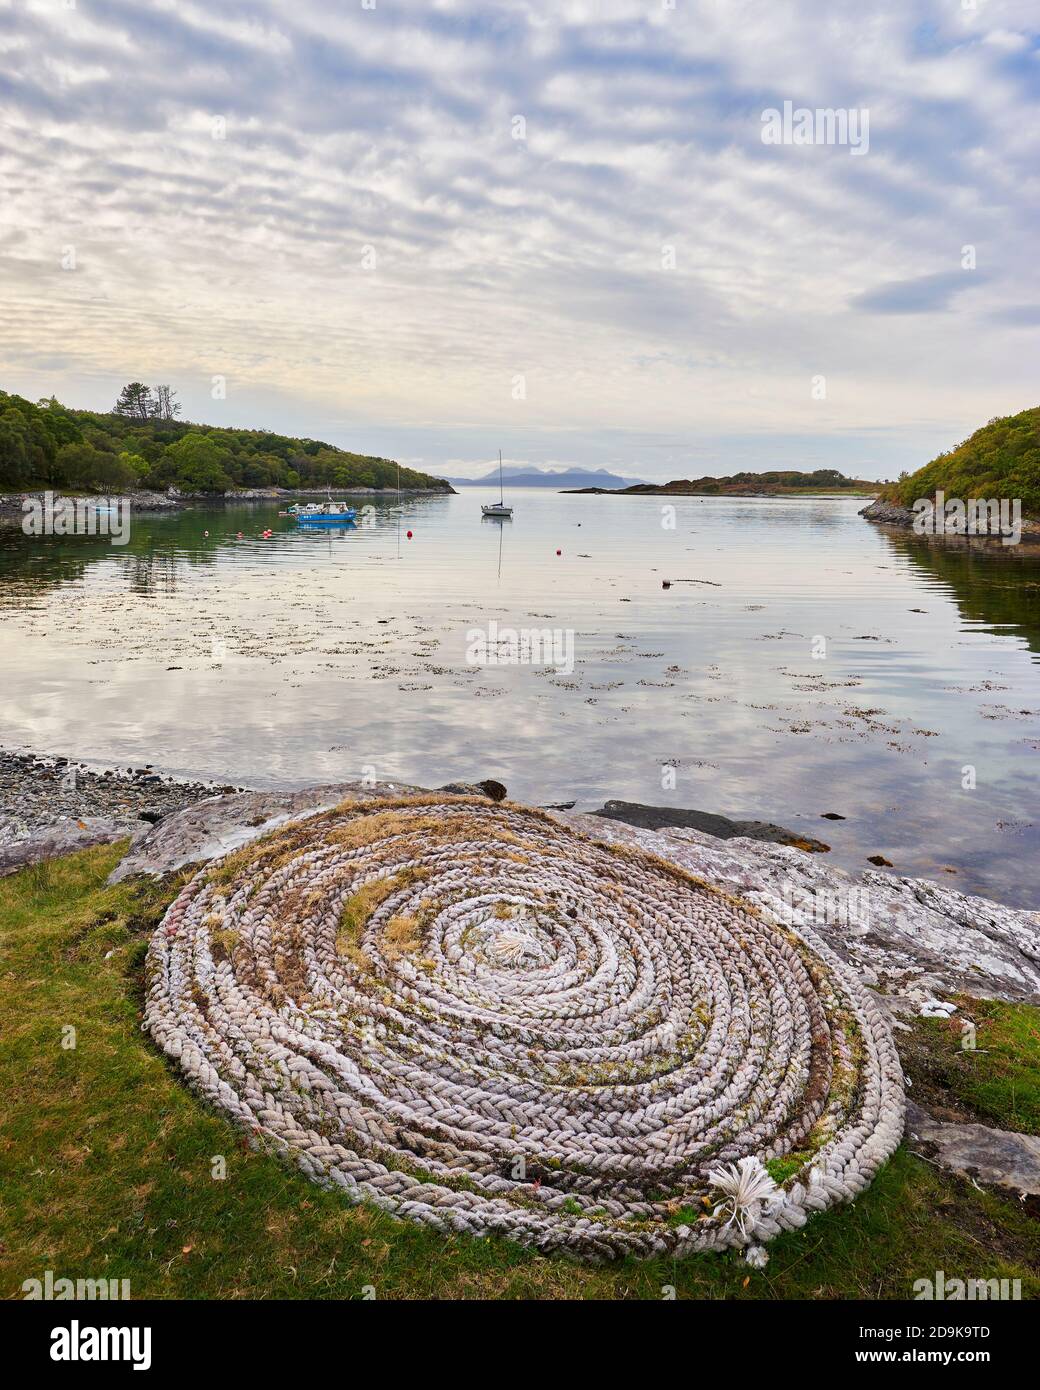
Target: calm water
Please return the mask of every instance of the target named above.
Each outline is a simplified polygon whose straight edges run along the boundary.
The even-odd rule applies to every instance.
[[[517,490],[512,523],[482,522],[478,505],[492,494],[472,491],[376,506],[370,525],[331,534],[301,534],[271,503],[135,518],[128,547],[89,537],[28,539],[17,530],[0,531],[0,744],[263,786],[373,774],[429,785],[495,776],[519,799],[596,807],[610,796],[774,820],[827,840],[838,863],[863,868],[867,854],[883,853],[902,872],[942,877],[943,865],[958,869],[950,884],[1024,906],[1040,906],[1040,561],[936,549],[912,536],[888,536],[856,516],[861,500],[677,499],[674,530],[662,526],[662,499],[562,496]],[[571,675],[531,666],[478,667],[467,664],[467,634],[494,619],[501,626],[572,630],[575,661]],[[962,789],[962,768],[976,768],[976,789]],[[818,637],[827,639],[824,660],[812,654]]]

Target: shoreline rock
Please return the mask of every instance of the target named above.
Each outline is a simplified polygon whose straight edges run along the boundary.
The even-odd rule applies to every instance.
[[[126,836],[126,829],[109,818],[92,818],[64,821],[45,829],[39,830],[27,837],[0,844],[0,879],[31,865],[50,859],[59,858],[80,850],[114,842]]]
[[[719,839],[742,838],[791,846],[811,853],[827,853],[831,847],[816,838],[790,831],[773,823],[754,820],[744,821],[698,810],[648,805],[617,800],[610,800],[593,815],[626,823],[643,829],[692,828]]]
[[[129,502],[131,511],[173,511],[186,504],[186,499],[171,492],[156,492],[140,490],[132,490],[115,493],[85,493],[54,488],[49,491],[55,499],[63,498],[91,501],[115,497]],[[47,490],[32,490],[18,493],[0,494],[0,517],[20,520],[25,514],[23,503],[27,500],[36,500],[42,503],[47,494]]]
[[[359,779],[340,783],[316,785],[292,790],[246,791],[206,798],[152,827],[145,826],[137,832],[126,856],[112,872],[108,883],[116,883],[137,873],[159,877],[193,863],[206,862],[229,853],[283,825],[329,810],[346,800],[362,802],[392,797],[443,795],[448,799],[482,796],[495,803],[502,799],[485,788],[499,789],[500,784],[451,784],[435,793],[430,789],[404,783],[370,783]]]
[[[860,510],[858,514],[868,520],[878,523],[896,526],[907,529],[912,527],[914,515],[911,509],[880,499],[876,499]]]
[[[1040,545],[1040,522],[1024,517],[1022,521],[1022,540],[1018,546],[1005,546],[999,536],[976,535],[970,536],[951,534],[936,536],[922,535],[921,539],[927,542],[948,546],[970,547],[974,552],[982,553],[997,552],[1005,554],[1019,550],[1024,545]],[[859,511],[858,515],[878,525],[895,527],[902,530],[912,530],[915,518],[913,510],[883,499],[877,499]]]
[[[885,994],[893,1012],[917,1012],[924,1001],[946,992],[1040,1004],[1040,913],[1007,907],[933,882],[871,871],[854,876],[794,847],[741,837],[721,839],[693,828],[644,829],[591,813],[550,810],[552,817],[594,839],[649,851],[754,906],[778,925],[811,928],[872,986]],[[286,791],[245,792],[209,798],[138,832],[128,855],[113,873],[113,882],[134,872],[160,873],[222,854],[291,819],[326,809],[343,800],[430,794],[430,789],[399,783],[366,784],[358,781]],[[475,794],[477,785],[456,784],[446,795]]]
[[[924,1144],[941,1167],[967,1180],[976,1180],[1009,1190],[1021,1198],[1040,1197],[1040,1137],[1013,1131],[1001,1130],[977,1123],[947,1123],[936,1120],[926,1111],[908,1099],[906,1110],[906,1138]]]
[[[555,818],[596,838],[649,851],[754,906],[775,923],[792,927],[807,926],[858,972],[869,986],[881,990],[893,1012],[912,1010],[916,1014],[923,1003],[940,992],[1040,1004],[1040,912],[1012,908],[924,879],[905,878],[872,870],[854,876],[819,857],[791,847],[742,838],[721,840],[696,829],[668,828],[654,831],[583,813],[554,812]]]
[[[93,766],[63,757],[47,757],[0,748],[0,867],[5,861],[17,867],[85,847],[122,838],[149,823],[154,823],[202,798],[237,789],[223,784],[199,782],[162,775],[150,766],[135,768]]]

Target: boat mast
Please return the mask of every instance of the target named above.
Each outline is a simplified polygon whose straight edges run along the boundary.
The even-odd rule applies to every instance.
[[[500,448],[499,453],[500,490],[500,505],[504,505],[503,477],[502,476],[502,452]]]

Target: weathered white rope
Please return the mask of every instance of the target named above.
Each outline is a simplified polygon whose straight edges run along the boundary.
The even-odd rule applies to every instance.
[[[414,799],[346,805],[282,829],[199,873],[172,904],[150,945],[146,1027],[202,1095],[321,1182],[442,1231],[497,1232],[544,1251],[561,1249],[590,1259],[691,1251],[761,1242],[866,1188],[903,1134],[903,1081],[890,1033],[872,997],[822,941],[769,926],[751,910],[649,855],[599,844],[534,811],[479,801]],[[748,1204],[718,1190],[720,1169],[750,1155],[768,1164],[784,1185],[778,1198]],[[734,1192],[765,1190],[745,1164]]]

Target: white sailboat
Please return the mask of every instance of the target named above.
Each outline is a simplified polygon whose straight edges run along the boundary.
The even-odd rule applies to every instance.
[[[492,518],[512,518],[512,508],[504,504],[504,494],[502,476],[502,457],[501,450],[499,450],[500,498],[499,503],[494,503],[482,506],[482,516]]]

